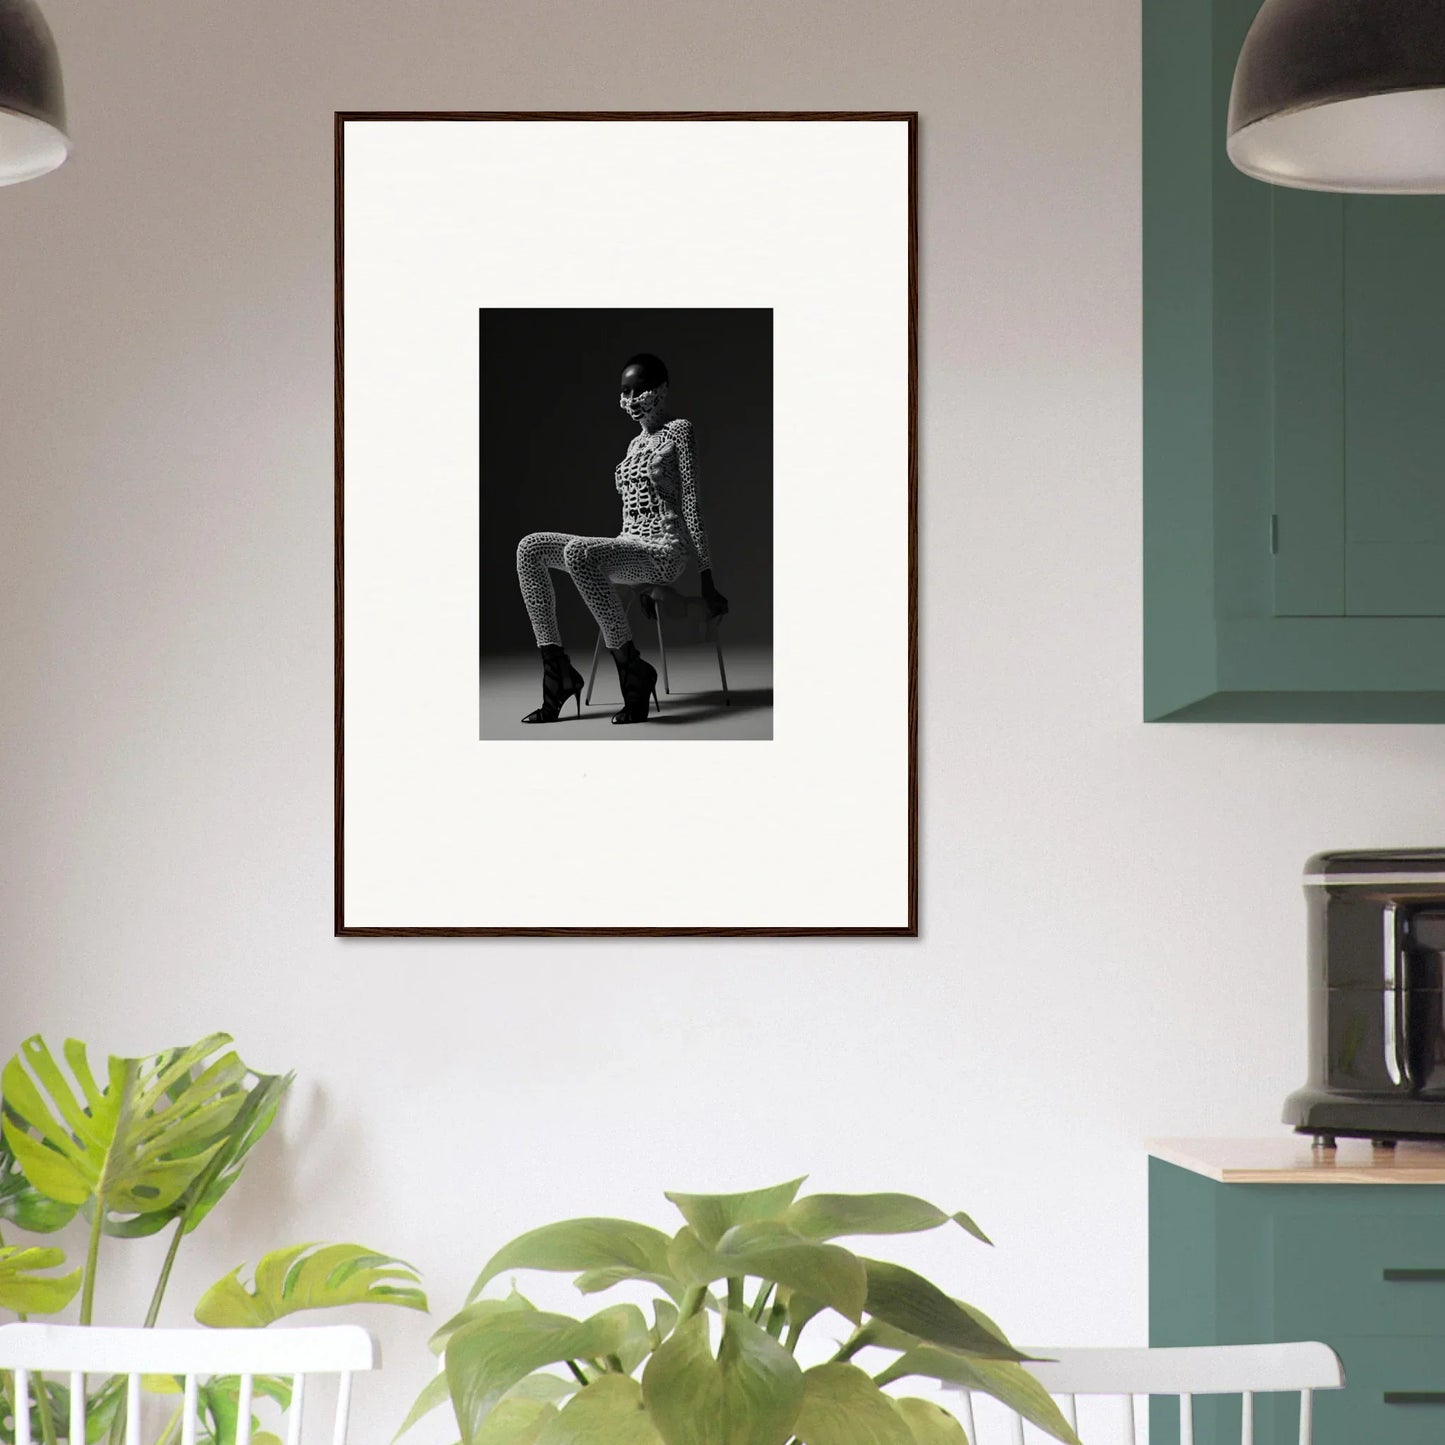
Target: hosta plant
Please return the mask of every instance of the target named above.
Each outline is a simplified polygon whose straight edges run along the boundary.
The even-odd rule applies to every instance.
[[[144,1058],[109,1058],[96,1072],[85,1044],[69,1039],[58,1057],[39,1036],[28,1038],[0,1074],[0,1316],[61,1318],[74,1304],[78,1324],[94,1323],[97,1280],[112,1242],[171,1232],[154,1287],[133,1322],[152,1327],[158,1320],[179,1248],[229,1192],[276,1115],[292,1076],[260,1074],[246,1067],[225,1034],[213,1034],[192,1045]],[[416,1274],[401,1261],[354,1244],[300,1244],[260,1257],[248,1286],[239,1267],[206,1290],[193,1311],[198,1322],[211,1327],[262,1326],[296,1311],[362,1303],[427,1308]],[[236,1438],[237,1385],[224,1379],[210,1382],[200,1397],[199,1441],[227,1445]],[[69,1397],[63,1384],[39,1380],[32,1418],[33,1438],[54,1445],[69,1434]],[[125,1380],[96,1381],[87,1408],[88,1445],[116,1432],[124,1418]],[[19,1243],[13,1232],[51,1236],[74,1223],[83,1238],[83,1263],[68,1268],[65,1252],[51,1244]],[[14,1381],[0,1373],[0,1445],[14,1439]],[[256,1384],[256,1399],[284,1401],[289,1386],[266,1378]],[[155,1393],[171,1393],[173,1381],[147,1380]],[[180,1427],[178,1410],[167,1436]]]
[[[683,1219],[675,1233],[616,1218],[583,1218],[544,1226],[512,1240],[488,1260],[462,1309],[432,1337],[445,1368],[423,1390],[401,1430],[449,1403],[464,1445],[948,1445],[967,1445],[961,1424],[931,1400],[897,1395],[891,1388],[911,1378],[967,1387],[996,1397],[1059,1441],[1077,1445],[1077,1438],[1051,1399],[1019,1362],[1025,1359],[992,1320],[907,1268],[846,1248],[836,1240],[956,1227],[988,1243],[970,1218],[904,1194],[800,1195],[801,1179],[770,1188],[732,1195],[667,1194]],[[522,1270],[567,1271],[584,1297],[622,1287],[653,1292],[648,1304],[616,1303],[580,1318],[538,1309],[514,1286],[503,1298],[483,1294],[494,1281]],[[814,1339],[832,1338],[830,1357],[808,1367]]]

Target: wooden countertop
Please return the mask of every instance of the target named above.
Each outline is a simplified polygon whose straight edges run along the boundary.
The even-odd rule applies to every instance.
[[[1239,1184],[1422,1184],[1445,1185],[1445,1144],[1400,1143],[1393,1150],[1375,1148],[1369,1141],[1340,1139],[1336,1150],[1314,1150],[1309,1138],[1283,1133],[1276,1137],[1253,1139],[1182,1139],[1151,1141],[1147,1149],[1152,1156],[1220,1182]]]

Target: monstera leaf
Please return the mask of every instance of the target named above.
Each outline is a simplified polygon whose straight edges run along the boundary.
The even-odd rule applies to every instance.
[[[52,1200],[31,1185],[20,1169],[8,1144],[0,1134],[0,1219],[31,1233],[52,1233],[65,1227],[77,1214],[77,1206]]]
[[[39,1036],[28,1038],[0,1075],[4,1109],[3,1135],[27,1180],[40,1193],[62,1204],[92,1208],[103,1222],[110,1214],[140,1215],[168,1209],[182,1197],[218,1151],[245,1098],[245,1068],[224,1034],[215,1034],[188,1048],[145,1059],[110,1058],[102,1088],[91,1069],[84,1043],[69,1039],[62,1050],[70,1078]]]
[[[0,1307],[24,1315],[54,1314],[66,1308],[80,1288],[82,1273],[81,1268],[60,1276],[37,1273],[57,1268],[65,1263],[65,1253],[58,1248],[38,1247],[0,1247]]]
[[[262,1327],[295,1312],[355,1304],[387,1304],[425,1311],[428,1306],[414,1270],[404,1262],[353,1244],[319,1245],[306,1243],[268,1253],[256,1265],[252,1288],[247,1289],[240,1279],[241,1265],[210,1287],[194,1310],[197,1322],[212,1327]]]
[[[182,1232],[188,1234],[198,1227],[239,1178],[249,1153],[270,1127],[294,1075],[251,1075],[255,1082],[244,1088],[244,1096],[218,1147],[184,1192],[168,1206],[124,1219],[106,1221],[106,1233],[122,1237],[141,1237],[154,1234],[176,1219],[182,1220]]]

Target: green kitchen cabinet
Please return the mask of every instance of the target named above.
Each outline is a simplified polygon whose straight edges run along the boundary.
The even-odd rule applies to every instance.
[[[1402,1145],[1405,1165],[1432,1164],[1402,1173],[1393,1168],[1394,1156],[1357,1143],[1342,1147],[1340,1155],[1367,1160],[1357,1171],[1288,1140],[1252,1142],[1255,1151],[1294,1153],[1306,1161],[1297,1168],[1222,1169],[1231,1149],[1248,1156],[1250,1147],[1221,1141],[1180,1141],[1149,1161],[1149,1304],[1151,1345],[1235,1344],[1318,1339],[1334,1348],[1345,1365],[1346,1389],[1316,1392],[1314,1403],[1314,1445],[1436,1445],[1445,1438],[1445,1150]],[[1195,1401],[1196,1445],[1238,1445],[1240,1417],[1238,1398]],[[1297,1398],[1259,1396],[1256,1411],[1257,1445],[1297,1445]],[[1153,1445],[1176,1445],[1179,1436],[1175,1402],[1156,1402],[1150,1428]],[[1277,1176],[1290,1182],[1228,1182],[1239,1175],[1261,1181]]]
[[[1338,196],[1271,187],[1237,173],[1224,153],[1225,117],[1233,66],[1258,0],[1145,0],[1143,9],[1144,415],[1144,711],[1148,721],[1445,721],[1445,197]]]

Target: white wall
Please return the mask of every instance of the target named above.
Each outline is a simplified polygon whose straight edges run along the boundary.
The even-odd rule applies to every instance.
[[[0,414],[4,599],[0,1051],[36,1030],[138,1053],[224,1026],[258,1066],[301,1071],[283,1134],[183,1259],[171,1319],[199,1286],[262,1249],[304,1238],[354,1238],[413,1258],[442,1310],[455,1305],[490,1247],[527,1225],[584,1211],[662,1217],[661,1189],[746,1187],[809,1169],[821,1188],[907,1188],[978,1215],[998,1250],[937,1234],[898,1246],[1030,1341],[1140,1341],[1146,1333],[1144,1139],[1161,1134],[1273,1132],[1281,1097],[1303,1077],[1302,859],[1315,848],[1439,841],[1441,734],[1428,728],[1140,725],[1138,29],[1135,0],[699,3],[629,6],[595,0],[47,0],[66,64],[78,151],[56,176],[0,194]],[[923,938],[921,942],[339,942],[331,937],[331,112],[337,108],[917,108],[922,114]],[[363,1445],[387,1440],[423,1369],[424,1321],[380,1315],[391,1367],[369,1394]],[[142,1271],[129,1258],[101,1285],[104,1312],[129,1318]]]

